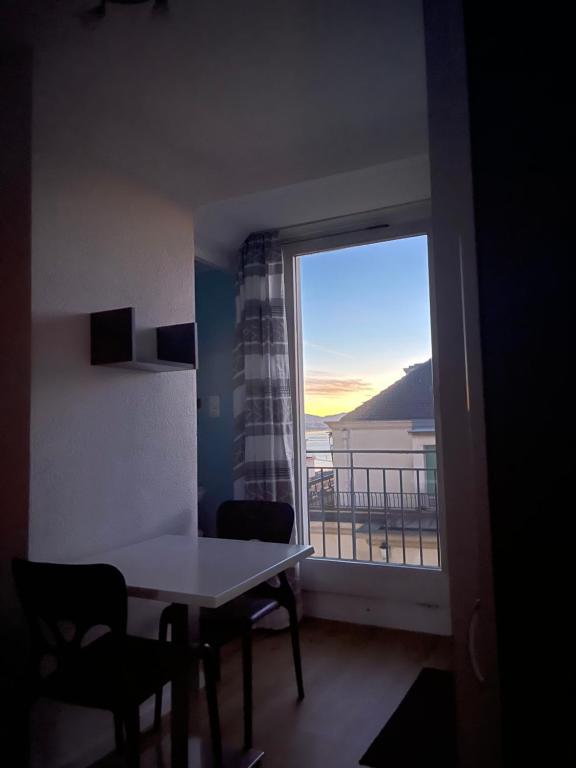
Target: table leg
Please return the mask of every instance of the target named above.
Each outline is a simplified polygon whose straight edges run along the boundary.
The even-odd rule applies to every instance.
[[[198,629],[199,614],[197,609],[183,604],[173,605],[174,621],[172,625],[172,641],[180,647],[188,660],[187,672],[172,683],[171,744],[172,768],[254,768],[263,756],[263,751],[250,748],[241,750],[225,748],[222,755],[221,746],[216,746],[215,740],[220,741],[219,725],[213,736],[211,748],[197,738],[189,739],[190,697],[191,691],[197,691],[199,687],[199,671],[198,660],[195,654],[188,653],[190,642],[199,636]],[[216,691],[208,691],[208,704],[213,709],[212,716],[217,716]]]
[[[198,664],[196,657],[188,652],[190,639],[197,636],[198,612],[185,604],[173,605],[174,619],[172,626],[172,641],[181,651],[186,660],[186,674],[180,676],[172,682],[171,742],[172,762],[173,768],[188,768],[188,734],[190,714],[190,691],[199,689]]]

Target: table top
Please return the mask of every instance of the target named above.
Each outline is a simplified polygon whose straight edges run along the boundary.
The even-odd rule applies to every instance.
[[[314,548],[308,545],[268,543],[254,540],[246,541],[176,535],[165,535],[149,540],[96,554],[78,561],[80,563],[108,563],[114,565],[124,574],[129,595],[162,601],[183,603],[200,607],[217,608],[313,554]]]

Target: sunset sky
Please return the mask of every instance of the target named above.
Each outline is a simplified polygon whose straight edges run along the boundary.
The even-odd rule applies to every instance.
[[[426,236],[421,236],[309,255],[300,258],[302,319],[304,347],[305,412],[321,416],[350,411],[404,375],[403,368],[426,360],[431,356],[430,316]]]

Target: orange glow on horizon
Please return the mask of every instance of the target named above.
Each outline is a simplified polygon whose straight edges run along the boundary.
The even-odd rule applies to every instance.
[[[320,416],[333,415],[351,411],[373,396],[378,391],[365,391],[355,393],[350,393],[346,395],[309,395],[305,394],[305,413]]]
[[[304,407],[305,413],[318,416],[324,416],[350,412],[385,389],[404,375],[403,368],[399,370],[392,370],[376,377],[358,375],[353,378],[332,376],[325,374],[318,375],[313,372],[307,372],[305,376]]]

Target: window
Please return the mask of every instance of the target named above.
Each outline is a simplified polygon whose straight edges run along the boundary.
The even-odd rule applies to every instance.
[[[288,253],[293,269],[288,269],[288,298],[293,300],[288,314],[293,326],[293,359],[298,372],[295,405],[298,416],[297,444],[302,533],[315,547],[316,557],[379,564],[440,567],[440,556],[436,472],[436,449],[430,438],[434,439],[434,416],[427,234],[409,236],[331,248],[301,248],[298,253]]]

